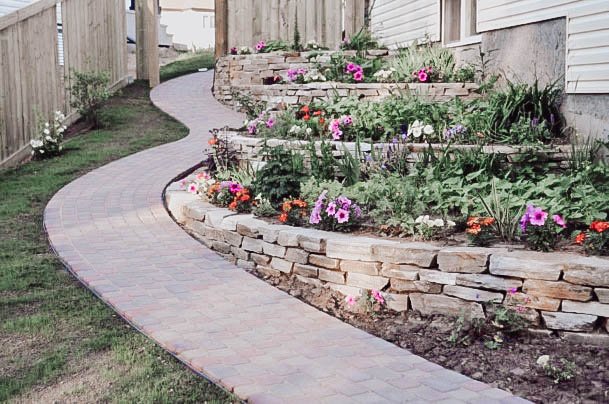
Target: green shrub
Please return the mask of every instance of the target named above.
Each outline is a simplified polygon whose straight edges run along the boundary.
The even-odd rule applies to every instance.
[[[253,186],[256,195],[260,194],[263,198],[267,198],[275,207],[288,198],[297,198],[300,193],[300,184],[307,176],[305,171],[303,158],[300,154],[287,150],[280,146],[268,149],[265,145],[265,159],[266,163],[261,169],[257,171],[255,180]]]
[[[80,72],[72,69],[71,80],[72,84],[70,88],[71,100],[70,106],[76,108],[78,112],[84,119],[95,127],[99,127],[98,113],[104,102],[108,100],[111,94],[108,88],[110,84],[110,75],[107,71],[97,72]]]

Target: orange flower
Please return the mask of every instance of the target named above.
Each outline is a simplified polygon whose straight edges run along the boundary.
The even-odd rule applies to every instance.
[[[279,221],[283,223],[287,222],[288,218],[288,217],[287,213],[282,213],[279,217]]]
[[[318,116],[322,114],[322,111],[316,111],[312,114],[315,116]]]
[[[582,245],[583,245],[584,242],[586,238],[586,233],[584,232],[580,232],[575,238],[575,244]]]
[[[319,123],[320,125],[324,125],[325,124],[325,120],[322,116],[322,118],[319,118]]]
[[[590,226],[590,229],[599,233],[601,233],[609,229],[609,222],[595,221],[593,221]]]
[[[250,196],[247,194],[245,194],[241,196],[240,199],[241,202],[248,202],[250,200]]]
[[[495,219],[490,217],[486,217],[482,219],[482,223],[480,223],[484,226],[489,226],[495,223]]]
[[[236,210],[237,206],[237,201],[234,201],[230,203],[228,207],[231,210]]]
[[[477,235],[480,233],[481,229],[480,225],[476,224],[474,224],[467,229],[466,228],[466,233],[473,235]]]
[[[469,217],[466,223],[468,227],[478,223],[478,217]]]
[[[308,204],[304,201],[299,199],[292,201],[292,204],[300,208],[305,208],[307,205]]]
[[[217,144],[218,142],[218,138],[214,136],[214,137],[209,140],[208,143],[209,145],[213,145],[212,146]]]
[[[285,201],[282,205],[282,211],[287,212],[288,212],[292,209],[291,202],[289,201]]]

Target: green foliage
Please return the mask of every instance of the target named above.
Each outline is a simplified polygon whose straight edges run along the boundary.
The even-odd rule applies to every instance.
[[[108,71],[94,72],[83,72],[72,70],[70,80],[72,84],[69,90],[71,95],[71,100],[70,105],[74,108],[76,108],[78,112],[84,119],[95,127],[99,127],[98,113],[103,104],[110,98],[111,94],[109,90],[110,80],[110,75]]]
[[[343,183],[347,186],[351,186],[359,182],[362,172],[361,167],[359,143],[356,143],[356,148],[353,152],[343,145],[343,152],[341,158],[336,161],[338,169],[343,179]]]
[[[397,81],[404,81],[408,82],[413,81],[413,72],[431,66],[437,76],[436,81],[443,82],[447,82],[452,80],[455,74],[455,63],[454,56],[451,50],[443,47],[429,39],[420,44],[416,40],[408,47],[399,49],[399,53],[388,64],[396,70],[395,74]]]
[[[488,196],[484,197],[479,194],[478,197],[487,215],[496,221],[491,225],[495,229],[495,233],[505,242],[515,241],[518,230],[519,220],[524,208],[526,201],[512,194],[511,190],[513,185],[506,187],[506,182],[501,182],[498,189],[496,178],[491,179],[491,190]]]
[[[252,210],[253,214],[258,217],[273,217],[277,215],[277,210],[269,200],[260,196],[256,198],[256,202]]]
[[[542,367],[547,377],[553,379],[554,383],[557,384],[568,381],[572,380],[576,376],[577,372],[577,366],[575,363],[564,358],[560,358],[560,361],[550,359],[550,361]]]
[[[374,37],[371,31],[365,27],[362,27],[359,31],[350,38],[346,38],[341,45],[341,49],[346,50],[355,50],[359,52],[359,53],[364,52],[369,49],[377,49],[382,48],[378,42]]]
[[[336,173],[335,169],[336,163],[332,150],[332,145],[329,143],[322,140],[319,144],[319,152],[317,149],[316,142],[311,141],[308,146],[311,169],[311,175],[318,180],[331,180],[335,178]]]
[[[298,13],[296,9],[295,16],[295,21],[293,37],[292,50],[297,52],[302,50],[303,48],[301,41],[301,36],[298,25]]]
[[[335,180],[320,180],[314,177],[311,177],[302,183],[300,197],[310,206],[314,206],[315,202],[320,194],[325,190],[327,193],[327,199],[334,199],[342,195],[346,196],[357,201],[357,196],[342,184]]]
[[[231,89],[231,95],[241,111],[245,113],[248,119],[249,120],[256,119],[267,107],[267,103],[263,101],[257,100],[250,96],[249,94]]]
[[[265,158],[266,164],[257,172],[253,187],[256,195],[260,194],[263,198],[267,198],[274,206],[278,206],[285,199],[298,197],[300,193],[300,184],[306,177],[302,155],[285,149],[281,146],[272,148],[265,147]]]

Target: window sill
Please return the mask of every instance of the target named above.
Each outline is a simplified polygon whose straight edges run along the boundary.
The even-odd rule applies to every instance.
[[[449,48],[459,47],[464,46],[470,45],[477,44],[481,43],[482,36],[481,35],[478,35],[474,36],[468,37],[458,41],[447,43],[444,44],[444,47]]]

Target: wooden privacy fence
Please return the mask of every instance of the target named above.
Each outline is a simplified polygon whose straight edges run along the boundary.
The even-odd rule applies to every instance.
[[[358,31],[364,24],[366,9],[369,0],[216,0],[216,37],[217,55],[226,54],[228,48],[243,46],[253,46],[260,40],[281,40],[292,42],[297,17],[299,31],[303,42],[314,40],[332,49],[336,48],[342,41],[344,33],[347,37]]]
[[[29,141],[35,137],[39,120],[51,118],[54,111],[60,110],[68,116],[74,116],[67,89],[70,85],[70,73],[72,69],[80,71],[109,71],[113,87],[126,83],[127,72],[125,0],[41,0],[0,18],[0,166],[22,157],[29,149]]]

